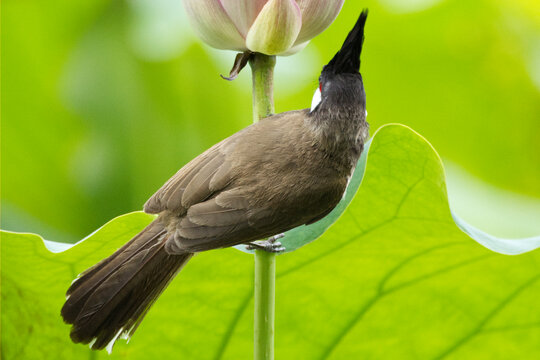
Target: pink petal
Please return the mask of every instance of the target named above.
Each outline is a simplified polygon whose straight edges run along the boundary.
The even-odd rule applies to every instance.
[[[220,49],[226,49],[242,51],[247,50],[243,36],[239,32],[221,4],[219,0],[183,0],[185,8],[191,24],[195,31],[201,39],[211,46]]]
[[[306,41],[306,42],[298,44],[296,44],[292,47],[286,51],[278,54],[280,56],[290,56],[295,54],[303,50],[309,43],[309,41]]]
[[[306,41],[310,40],[323,31],[334,21],[343,6],[344,0],[296,0],[302,12],[302,28],[295,44],[299,44]]]
[[[219,1],[230,18],[244,38],[246,37],[249,30],[257,16],[268,0],[219,0]]]

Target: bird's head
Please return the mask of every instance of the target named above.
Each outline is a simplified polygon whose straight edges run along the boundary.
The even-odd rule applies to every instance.
[[[366,8],[361,14],[353,29],[350,31],[341,48],[334,57],[323,69],[319,79],[319,87],[316,91],[312,103],[311,112],[318,112],[324,109],[330,111],[339,107],[362,108],[365,112],[365,95],[362,78],[360,74],[360,57],[364,40],[364,28],[368,13]]]

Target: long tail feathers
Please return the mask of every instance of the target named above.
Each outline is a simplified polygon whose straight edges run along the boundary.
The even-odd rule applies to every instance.
[[[148,310],[175,275],[194,254],[190,253],[178,255],[169,255],[165,250],[166,231],[159,222],[155,221],[111,256],[81,274],[67,291],[67,299],[61,311],[65,323],[72,324],[71,335],[72,340],[77,343],[90,343],[92,349],[110,349],[118,337],[129,338],[136,329]]]

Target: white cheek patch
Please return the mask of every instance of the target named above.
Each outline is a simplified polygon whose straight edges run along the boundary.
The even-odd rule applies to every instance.
[[[321,101],[321,92],[319,88],[318,87],[314,94],[312,101],[311,107],[311,111],[312,113],[317,106],[318,106]]]

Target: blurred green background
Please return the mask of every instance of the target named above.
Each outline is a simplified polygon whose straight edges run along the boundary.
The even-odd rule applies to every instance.
[[[235,53],[211,49],[200,42],[191,31],[180,0],[75,1],[6,0],[2,2],[2,106],[1,157],[2,229],[38,233],[53,241],[75,242],[117,215],[140,209],[147,198],[185,163],[216,142],[248,125],[251,120],[250,74],[246,69],[234,83],[223,81],[218,75],[228,73]],[[540,2],[521,0],[392,0],[364,1],[348,0],[335,23],[298,55],[278,59],[276,79],[276,111],[283,111],[308,107],[322,66],[332,57],[363,7],[370,9],[362,66],[372,132],[385,123],[399,122],[413,127],[434,145],[447,166],[451,202],[457,212],[474,225],[503,237],[531,236],[540,232]]]

